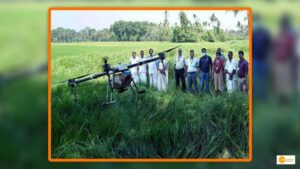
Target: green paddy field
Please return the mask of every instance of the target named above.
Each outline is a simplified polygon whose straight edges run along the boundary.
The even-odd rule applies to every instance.
[[[173,72],[173,64],[170,64],[169,90],[165,93],[161,93],[152,88],[141,86],[147,93],[136,96],[130,96],[131,92],[127,91],[123,94],[115,94],[118,102],[112,105],[104,107],[100,105],[105,99],[105,93],[107,82],[105,77],[78,85],[79,102],[75,102],[72,94],[66,84],[52,85],[52,158],[59,158],[248,158],[248,95],[237,93],[230,95],[225,93],[220,97],[215,97],[213,93],[196,95],[186,94],[176,91]],[[213,57],[217,47],[221,47],[226,54],[228,50],[233,50],[235,59],[238,59],[237,52],[241,50],[245,51],[245,57],[248,58],[248,40],[242,41],[235,41],[210,43],[206,42],[177,44],[169,42],[113,42],[52,44],[51,64],[52,82],[58,81],[85,74],[102,71],[101,67],[103,63],[102,57],[108,57],[110,64],[127,63],[132,51],[147,50],[152,47],[156,53],[180,44],[187,58],[189,49],[194,49],[199,59],[201,48],[205,47]],[[172,63],[176,50],[167,54],[167,60]]]

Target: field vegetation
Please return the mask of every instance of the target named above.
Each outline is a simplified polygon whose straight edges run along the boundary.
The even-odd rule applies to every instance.
[[[132,96],[130,90],[122,94],[115,94],[118,102],[112,105],[104,107],[100,105],[105,99],[105,94],[107,82],[106,78],[102,78],[79,85],[77,89],[79,99],[76,103],[72,94],[66,84],[52,86],[52,158],[59,158],[248,158],[248,95],[240,93],[228,94],[225,91],[221,97],[215,97],[212,93],[192,95],[176,91],[173,73],[173,59],[176,51],[167,54],[167,60],[171,63],[169,69],[169,90],[165,93],[158,92],[154,89],[140,84],[141,88],[146,89],[146,93],[136,96]],[[132,51],[147,50],[151,47],[156,52],[178,45],[170,42],[102,42],[100,43],[84,43],[52,44],[52,82],[66,79],[88,73],[101,72],[102,57],[107,56],[112,65],[119,63],[128,63]],[[199,59],[201,47],[207,47],[209,55],[213,56],[217,47],[222,47],[224,51],[233,50],[236,60],[238,50],[245,50],[248,58],[247,40],[235,41],[213,43],[180,43],[186,57],[190,49],[194,49]]]

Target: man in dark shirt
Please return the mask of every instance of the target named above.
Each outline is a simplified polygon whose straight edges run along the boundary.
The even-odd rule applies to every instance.
[[[244,58],[244,53],[243,51],[239,51],[238,54],[240,59],[238,63],[238,74],[237,72],[238,78],[238,87],[240,91],[246,92],[247,90],[247,83],[248,67],[248,63]]]
[[[184,56],[181,48],[178,49],[178,53],[179,54],[175,55],[174,65],[175,69],[175,79],[176,89],[180,88],[179,87],[180,82],[181,80],[182,90],[184,93],[186,89],[185,80],[186,64],[185,58]]]
[[[200,91],[203,92],[204,88],[204,82],[206,87],[206,92],[209,93],[209,84],[210,74],[212,71],[212,60],[210,56],[206,54],[206,50],[204,47],[202,50],[202,56],[199,60],[199,62],[198,66],[200,70]]]
[[[256,98],[261,99],[261,101],[264,101],[267,97],[267,91],[268,83],[267,85],[268,79],[267,81],[269,74],[269,68],[267,62],[267,58],[269,54],[270,50],[271,42],[271,37],[269,31],[265,28],[261,22],[261,16],[258,14],[254,14],[253,17],[253,26],[252,45],[253,75],[253,96]]]

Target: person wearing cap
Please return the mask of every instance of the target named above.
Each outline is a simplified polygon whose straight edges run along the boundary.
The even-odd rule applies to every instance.
[[[190,50],[190,57],[186,60],[187,72],[188,91],[190,93],[196,93],[198,92],[197,83],[197,69],[198,61],[194,56],[194,50]],[[194,89],[192,89],[192,86],[194,86]],[[191,91],[194,90],[194,92]]]

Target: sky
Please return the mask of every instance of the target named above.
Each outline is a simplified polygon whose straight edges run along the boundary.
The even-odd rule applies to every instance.
[[[57,11],[52,11],[51,24],[51,28],[52,30],[58,27],[62,27],[67,28],[74,29],[78,31],[87,27],[94,28],[98,30],[101,29],[108,28],[116,21],[122,20],[125,21],[146,21],[155,23],[159,23],[164,21],[164,10],[126,10],[121,11],[113,10],[83,10],[61,11],[55,10]],[[229,11],[221,10],[214,11],[210,10],[187,10],[183,12],[187,14],[189,20],[194,22],[193,14],[196,14],[199,19],[201,23],[205,21],[209,21],[209,17],[214,13],[221,23],[221,28],[225,30],[237,30],[237,22],[240,21],[244,25],[249,24],[244,19],[247,15],[247,11],[240,11],[236,17],[235,17],[233,12]],[[179,18],[178,13],[181,12],[176,10],[168,11],[168,20],[173,27],[175,23],[179,24]]]

